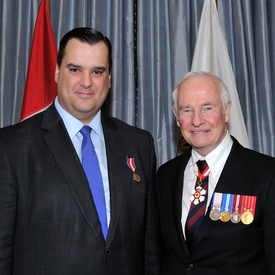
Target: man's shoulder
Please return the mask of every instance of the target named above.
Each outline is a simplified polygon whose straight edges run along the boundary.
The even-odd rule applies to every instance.
[[[0,129],[0,138],[7,141],[12,141],[16,142],[18,139],[20,143],[24,142],[24,140],[28,141],[36,139],[37,137],[41,135],[41,133],[45,131],[45,127],[44,129],[43,124],[45,122],[45,118],[47,113],[51,113],[53,108],[48,108],[47,110],[43,111],[32,116],[20,122],[16,123],[15,124],[6,126]],[[46,124],[50,125],[55,123],[52,115],[46,120],[49,120]]]
[[[249,160],[254,162],[258,164],[259,165],[264,165],[269,163],[270,164],[275,166],[275,158],[269,155],[267,155],[257,151],[249,149],[246,149],[246,153]]]
[[[187,164],[187,163],[191,156],[191,149],[189,149],[187,150],[181,154],[169,160],[161,165],[158,170],[159,172],[163,171],[165,174],[165,171],[170,170],[178,170],[180,165],[181,168],[179,169],[184,169]]]
[[[8,125],[0,129],[0,134],[4,134],[9,133],[20,131],[20,132],[29,130],[30,129],[37,128],[38,126],[38,124],[41,128],[42,114],[40,113],[36,115],[20,122],[10,125]]]
[[[147,135],[151,135],[148,131],[139,127],[131,125],[117,118],[109,116],[104,116],[102,117],[103,125],[108,127],[116,131],[119,131],[124,132],[129,134],[131,133],[136,134]]]
[[[234,143],[230,154],[229,157],[236,159],[237,159],[242,162],[247,163],[252,167],[262,167],[267,165],[274,166],[275,168],[275,158],[271,156],[257,151],[249,148],[243,147],[237,140],[233,138]]]
[[[36,129],[40,129],[44,120],[48,121],[47,123],[51,124],[56,122],[58,120],[59,116],[54,105],[55,104],[51,104],[47,109],[36,114],[20,122],[14,123],[16,124],[6,126],[0,129],[0,133],[12,132],[17,131],[27,131]]]

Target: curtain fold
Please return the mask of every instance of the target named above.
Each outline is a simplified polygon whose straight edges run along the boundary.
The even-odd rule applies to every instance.
[[[132,125],[137,121],[138,126],[151,132],[155,140],[156,151],[159,165],[175,156],[179,132],[172,113],[172,103],[171,94],[173,89],[182,76],[190,70],[199,22],[204,0],[132,0],[127,1],[117,0],[61,0],[51,1],[51,21],[57,44],[65,33],[74,27],[89,26],[97,28],[110,38],[113,46],[113,55],[114,63],[112,75],[112,85],[104,111]],[[275,86],[275,19],[275,0],[218,0],[219,16],[236,80],[236,84],[251,146],[255,150],[275,156],[275,129],[273,120],[275,115],[275,97],[273,93]],[[1,0],[0,5],[0,32],[1,36],[0,47],[0,127],[18,123],[20,115],[33,31],[40,0]],[[134,63],[134,43],[136,38],[137,45],[138,90],[135,92]],[[134,1],[137,3],[137,31],[134,30]]]
[[[269,0],[247,1],[219,1],[219,14],[222,19],[222,27],[228,43],[227,44],[235,75],[238,92],[251,145],[256,150],[275,157],[275,148],[274,139],[275,129],[273,120],[275,115],[274,110],[275,97],[273,93],[274,87],[274,63],[275,59],[274,55],[275,47],[274,43],[275,25],[274,15],[275,11],[275,2]]]

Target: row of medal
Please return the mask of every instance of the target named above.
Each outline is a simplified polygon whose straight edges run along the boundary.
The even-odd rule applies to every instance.
[[[211,210],[209,215],[212,221],[216,221],[221,220],[222,222],[226,222],[230,221],[233,223],[239,223],[240,221],[247,226],[253,222],[256,204],[256,196],[241,195],[235,194],[218,193],[214,193],[211,204]]]

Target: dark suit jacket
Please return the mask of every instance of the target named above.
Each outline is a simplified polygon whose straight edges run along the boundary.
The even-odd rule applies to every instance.
[[[102,116],[102,121],[106,144],[110,190],[111,221],[106,243],[102,235],[100,225],[84,171],[63,123],[53,104],[43,113],[37,115],[17,125],[4,128],[0,130],[0,267],[0,275],[13,274],[39,275],[84,274],[94,275],[117,274],[125,275],[158,274],[158,258],[155,197],[155,157],[153,141],[151,135],[146,131],[132,127],[116,119]],[[135,158],[136,172],[141,178],[140,182],[134,181],[132,172],[125,163],[127,155]]]
[[[157,198],[160,215],[161,230],[165,248],[164,262],[161,274],[174,275],[180,274],[207,275],[231,274],[238,275],[242,274],[256,275],[275,274],[275,159],[244,148],[234,139],[233,146],[216,187],[215,192],[257,196],[255,215],[253,222],[249,225],[245,225],[241,222],[235,224],[231,222],[213,221],[209,218],[210,206],[199,229],[196,242],[192,251],[188,250],[184,237],[181,222],[181,211],[184,170],[191,155],[190,150],[160,167],[157,173]]]

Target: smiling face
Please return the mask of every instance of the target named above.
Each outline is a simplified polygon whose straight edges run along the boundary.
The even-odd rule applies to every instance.
[[[106,45],[102,42],[92,45],[85,43],[73,38],[67,43],[62,61],[60,67],[56,66],[55,77],[58,87],[58,99],[61,106],[69,113],[78,119],[84,124],[88,124],[95,116],[107,97],[111,81],[111,76],[109,72],[108,55],[108,50]]]
[[[197,76],[184,80],[178,89],[177,100],[177,108],[173,110],[176,117],[177,123],[185,140],[192,146],[194,150],[198,152],[201,156],[205,156],[216,148],[222,141],[226,134],[226,124],[229,120],[231,102],[227,103],[225,110],[222,104],[221,98],[220,87],[218,81],[208,76]]]

